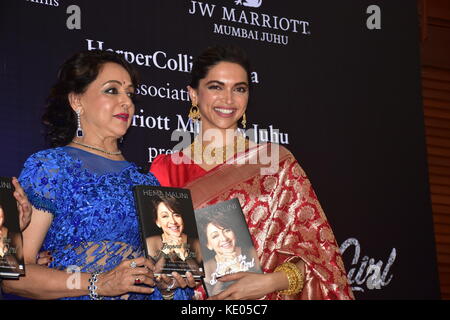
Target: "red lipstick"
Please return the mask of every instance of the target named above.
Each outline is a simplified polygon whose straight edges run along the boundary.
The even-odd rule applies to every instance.
[[[125,113],[121,113],[114,115],[114,117],[125,122],[127,122],[129,118],[129,114]]]

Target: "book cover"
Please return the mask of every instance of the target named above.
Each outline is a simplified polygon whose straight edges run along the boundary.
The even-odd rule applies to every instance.
[[[17,278],[25,273],[22,242],[22,235],[20,231],[19,218],[19,214],[16,200],[13,195],[14,189],[11,178],[7,177],[0,177],[0,278]]]
[[[186,189],[152,186],[140,186],[134,187],[134,194],[140,219],[141,232],[147,257],[152,259],[156,266],[155,275],[166,274],[170,276],[173,271],[177,272],[183,277],[188,270],[196,279],[204,277],[200,247],[190,191]]]
[[[225,289],[234,282],[222,282],[218,281],[219,277],[229,274],[240,272],[253,272],[262,273],[259,260],[255,249],[253,245],[248,227],[238,199],[234,198],[233,199],[200,209],[195,210],[196,219],[204,265],[205,273],[204,283],[209,296],[216,295]]]

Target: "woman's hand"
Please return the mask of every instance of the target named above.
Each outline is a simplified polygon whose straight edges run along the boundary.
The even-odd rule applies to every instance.
[[[108,272],[103,273],[99,275],[96,285],[98,287],[97,294],[101,296],[116,296],[131,292],[146,294],[151,294],[155,289],[147,287],[148,286],[153,287],[155,284],[153,272],[154,270],[154,266],[152,262],[144,257],[142,257],[135,259],[122,261],[117,267]],[[146,284],[147,286],[140,286],[137,284]]]
[[[36,260],[36,264],[44,266],[49,266],[49,265],[53,259],[53,258],[50,251],[42,251],[37,255]]]
[[[279,290],[276,279],[277,275],[273,273],[265,274],[246,272],[240,272],[238,273],[226,275],[218,279],[221,282],[236,281],[225,290],[218,294],[210,297],[209,300],[250,300],[259,299],[272,292]]]
[[[16,199],[19,213],[19,218],[20,230],[23,231],[29,224],[31,220],[32,208],[32,207],[23,189],[20,185],[16,177],[12,177],[12,182],[15,188],[15,190],[13,194]]]
[[[186,272],[186,276],[184,279],[179,273],[175,272],[172,272],[172,277],[170,277],[164,274],[157,278],[157,285],[159,289],[161,292],[174,290],[177,288],[185,288],[187,287],[194,288],[196,287],[196,283],[194,278],[191,272]]]
[[[173,235],[169,235],[163,234],[162,236],[163,242],[168,244],[171,245],[181,245],[185,242],[182,236]]]

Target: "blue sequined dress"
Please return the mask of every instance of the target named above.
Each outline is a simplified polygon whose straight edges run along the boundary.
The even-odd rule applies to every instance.
[[[143,255],[143,248],[139,230],[138,218],[135,208],[132,187],[136,185],[160,185],[152,174],[141,174],[135,164],[125,161],[115,161],[72,147],[66,146],[37,152],[28,158],[21,173],[19,180],[33,206],[38,209],[48,211],[54,216],[41,250],[50,250],[53,258],[50,267],[60,270],[77,270],[90,273],[97,271],[105,272],[114,268],[124,259],[133,259]],[[105,297],[105,299],[163,299],[157,288],[152,295],[145,295],[132,293],[116,297]],[[192,290],[177,289],[174,299],[190,299]],[[73,298],[64,298],[87,300],[89,295]]]

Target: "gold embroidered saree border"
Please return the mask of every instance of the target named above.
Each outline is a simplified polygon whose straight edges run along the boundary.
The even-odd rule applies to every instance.
[[[279,145],[269,144],[263,144],[251,149],[239,156],[231,163],[226,163],[195,180],[183,186],[191,191],[193,204],[195,209],[199,208],[204,204],[213,199],[225,191],[230,189],[231,187],[249,179],[260,173],[260,170],[269,166],[266,164],[258,163],[257,159],[258,155],[270,146],[270,148],[277,147],[279,148],[279,156],[278,163],[280,163],[291,154],[287,149]]]

